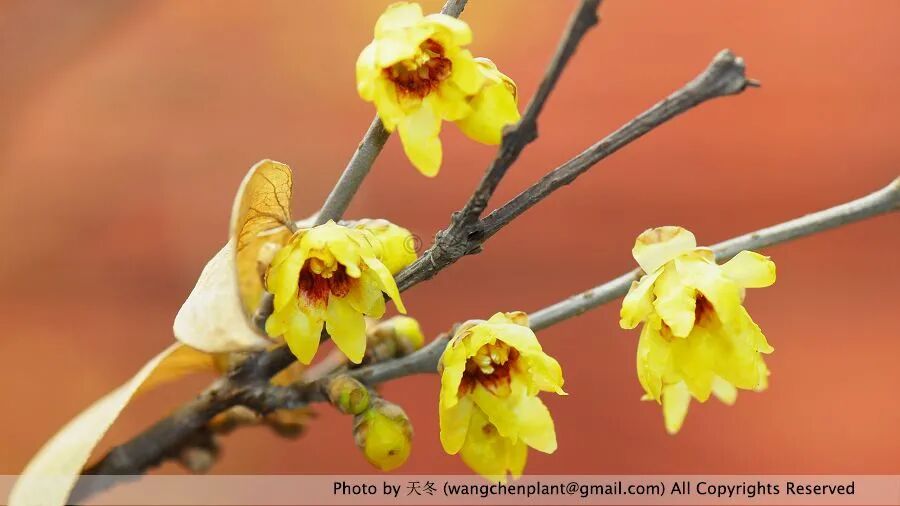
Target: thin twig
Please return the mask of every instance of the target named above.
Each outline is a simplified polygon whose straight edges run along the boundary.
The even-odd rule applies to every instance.
[[[567,185],[600,161],[667,121],[710,99],[736,94],[751,86],[758,86],[756,82],[745,77],[744,60],[726,49],[717,54],[706,70],[686,85],[583,152],[552,171],[514,198],[488,215],[483,221],[483,239],[490,237],[511,221],[561,187]]]
[[[596,12],[601,0],[583,0],[572,16],[555,53],[535,94],[529,103],[520,121],[504,132],[500,148],[469,200],[461,210],[453,214],[450,225],[436,235],[435,242],[417,262],[398,275],[397,281],[401,291],[430,277],[442,268],[451,264],[461,257],[478,251],[483,241],[471,239],[479,233],[481,227],[480,218],[495,190],[509,168],[517,159],[526,146],[537,138],[537,119],[551,92],[555,87],[563,70],[588,30],[599,22]]]
[[[338,221],[343,216],[366,176],[367,176],[391,134],[384,126],[377,114],[341,175],[338,181],[326,199],[313,225],[321,225],[330,220]],[[448,16],[458,17],[464,9],[468,0],[448,0],[440,11]]]
[[[900,177],[885,187],[861,198],[814,213],[721,242],[712,247],[718,261],[726,261],[743,250],[756,250],[816,233],[900,209]],[[627,292],[633,281],[639,279],[642,273],[639,268],[605,283],[580,293],[560,302],[531,314],[531,325],[533,329],[538,330],[572,317],[622,296]]]
[[[520,194],[481,220],[469,224],[464,235],[458,227],[459,216],[463,211],[457,214],[448,230],[438,234],[432,247],[423,254],[420,259],[398,275],[397,281],[401,289],[405,289],[429,278],[463,256],[479,252],[482,244],[514,219],[561,187],[569,183],[608,156],[649,132],[654,128],[708,100],[739,93],[749,86],[756,86],[757,82],[746,78],[743,59],[724,49],[716,56],[705,70],[694,79],[678,90],[585,151],[553,170]]]

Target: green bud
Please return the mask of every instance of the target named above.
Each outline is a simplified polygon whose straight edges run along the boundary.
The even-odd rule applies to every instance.
[[[327,394],[331,403],[343,413],[356,415],[366,410],[369,406],[369,393],[366,387],[354,378],[346,375],[340,375],[331,380],[328,384],[327,389]]]

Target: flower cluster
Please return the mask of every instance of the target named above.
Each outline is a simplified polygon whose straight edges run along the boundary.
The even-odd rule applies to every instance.
[[[363,49],[356,63],[357,90],[361,98],[374,104],[387,131],[398,130],[405,153],[415,167],[427,176],[436,176],[442,162],[442,146],[439,137],[442,121],[454,121],[467,136],[482,143],[499,144],[503,127],[519,120],[515,84],[487,58],[476,58],[464,47],[472,41],[472,31],[465,22],[443,14],[424,15],[419,4],[401,2],[390,5],[376,22],[373,41]]]
[[[769,373],[761,354],[771,353],[773,349],[743,306],[744,289],[770,286],[775,280],[775,265],[769,258],[750,251],[743,251],[724,264],[717,266],[712,250],[697,247],[693,233],[679,227],[668,226],[647,230],[638,237],[632,254],[645,273],[641,279],[633,284],[622,304],[620,325],[627,330],[643,323],[637,351],[637,372],[647,400],[654,400],[662,405],[666,430],[674,434],[680,430],[691,398],[705,403],[711,393],[727,404],[735,402],[737,389],[762,390],[766,388]]]

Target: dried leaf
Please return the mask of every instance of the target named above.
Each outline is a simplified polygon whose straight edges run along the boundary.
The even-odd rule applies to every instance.
[[[252,349],[263,349],[272,343],[253,328],[242,309],[238,293],[235,265],[235,241],[229,241],[209,262],[202,271],[195,287],[176,315],[173,327],[174,335],[179,341],[205,352],[216,353],[242,351]]]
[[[258,306],[264,290],[260,263],[268,264],[274,254],[290,237],[292,224],[290,216],[290,206],[292,191],[292,173],[289,166],[270,160],[262,160],[253,166],[243,180],[237,192],[232,211],[229,237],[235,240],[236,250],[235,256],[237,273],[238,291],[245,313],[249,320]]]
[[[205,267],[195,287],[175,318],[174,331],[176,338],[191,346],[210,353],[246,351],[262,349],[273,343],[254,324],[253,317],[264,292],[264,273],[274,255],[287,241],[296,227],[311,226],[316,216],[295,223],[291,222],[289,207],[291,197],[292,175],[288,165],[264,159],[253,166],[243,180],[236,195],[232,212],[229,242]]]
[[[214,370],[213,359],[207,354],[192,350],[180,343],[174,343],[144,365],[138,373],[117,389],[103,397],[73,419],[46,443],[30,461],[13,487],[7,503],[12,506],[61,506],[65,503],[81,471],[95,447],[122,411],[136,394],[180,377],[189,373]]]

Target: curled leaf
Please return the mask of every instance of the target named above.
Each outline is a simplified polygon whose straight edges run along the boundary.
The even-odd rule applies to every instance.
[[[290,205],[292,193],[292,171],[286,164],[269,160],[263,160],[251,167],[238,189],[232,211],[229,236],[235,243],[235,260],[238,291],[244,312],[252,327],[251,317],[258,306],[264,291],[262,272],[275,253],[290,237],[293,226],[290,215]]]
[[[213,359],[210,355],[189,348],[180,343],[174,343],[145,364],[129,381],[97,401],[74,418],[46,443],[30,461],[13,487],[7,503],[12,506],[60,506],[64,504],[96,445],[135,395],[190,373],[215,370]]]
[[[244,178],[237,192],[232,211],[229,242],[205,267],[194,289],[176,316],[174,330],[176,338],[189,345],[210,353],[260,350],[273,343],[253,323],[253,317],[265,294],[264,281],[265,271],[277,252],[288,240],[297,228],[311,225],[315,216],[293,223],[289,209],[292,191],[292,172],[287,165],[270,160],[262,160],[252,167]]]
[[[255,330],[249,322],[241,306],[235,267],[235,241],[229,241],[209,262],[202,271],[195,287],[176,315],[173,327],[174,335],[179,341],[206,352],[212,353],[241,351],[251,349],[263,349],[272,342]]]

